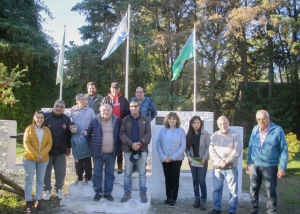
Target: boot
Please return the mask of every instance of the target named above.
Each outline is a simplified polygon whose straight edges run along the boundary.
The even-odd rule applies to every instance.
[[[124,173],[123,172],[123,164],[118,163],[118,169],[117,173],[120,174]]]
[[[201,210],[206,210],[206,199],[201,199],[200,211]]]
[[[32,213],[33,211],[31,203],[31,201],[26,201],[26,213]]]
[[[200,204],[200,199],[198,198],[196,198],[194,203],[193,208],[199,208]]]
[[[42,210],[42,206],[41,201],[43,200],[38,200],[37,203],[37,208],[38,210]]]

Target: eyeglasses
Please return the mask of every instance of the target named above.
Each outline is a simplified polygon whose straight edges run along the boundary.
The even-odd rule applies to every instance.
[[[56,104],[55,106],[56,108],[60,108],[63,109],[64,107],[62,104],[61,106]]]
[[[136,93],[145,93],[142,91],[136,91]]]
[[[138,105],[132,105],[134,106],[130,106],[130,108],[136,108],[140,106]]]

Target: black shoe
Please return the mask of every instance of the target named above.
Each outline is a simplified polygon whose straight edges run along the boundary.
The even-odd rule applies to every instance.
[[[141,202],[143,203],[147,203],[147,198],[146,193],[142,193],[141,195],[140,193]]]
[[[39,200],[35,202],[37,203],[37,209],[40,210],[42,210],[42,202],[41,201],[43,200]]]
[[[121,202],[126,202],[131,198],[131,194],[129,193],[125,193],[121,199]]]
[[[229,214],[236,214],[233,212],[229,212]]]
[[[201,199],[200,204],[200,210],[206,210],[206,199]]]
[[[222,213],[221,210],[217,210],[213,209],[212,211],[207,214],[221,214]]]
[[[196,198],[194,203],[193,208],[199,208],[200,206],[200,199],[198,198]]]
[[[122,174],[123,172],[123,164],[118,164],[118,168],[117,172],[118,174]]]
[[[175,207],[176,203],[176,200],[172,199],[171,200],[169,204],[169,207]]]
[[[111,194],[106,194],[108,195],[104,195],[104,199],[105,198],[109,201],[114,201],[114,199]]]
[[[96,193],[93,200],[95,201],[99,201],[101,198],[101,194],[97,193]]]
[[[170,197],[169,199],[168,197],[164,202],[165,205],[169,205],[171,201]]]

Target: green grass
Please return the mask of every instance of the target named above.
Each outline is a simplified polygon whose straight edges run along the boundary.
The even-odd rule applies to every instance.
[[[20,197],[10,193],[0,190],[0,207],[1,213],[20,213],[20,211],[24,210],[25,202],[24,204],[24,199],[23,199]]]
[[[23,146],[22,141],[21,142],[19,138],[16,143],[16,158],[20,157],[24,155],[24,152],[25,150]]]

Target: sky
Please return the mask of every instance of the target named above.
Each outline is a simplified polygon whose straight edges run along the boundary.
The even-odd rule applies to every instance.
[[[54,18],[54,19],[47,18],[45,14],[42,14],[43,17],[48,19],[41,24],[46,34],[52,36],[59,46],[61,45],[63,36],[64,28],[64,24],[66,27],[65,44],[68,45],[70,41],[74,41],[76,45],[80,45],[85,44],[80,40],[81,35],[77,29],[84,25],[86,25],[85,21],[85,17],[74,11],[70,9],[82,0],[44,0],[45,5],[48,7]]]

